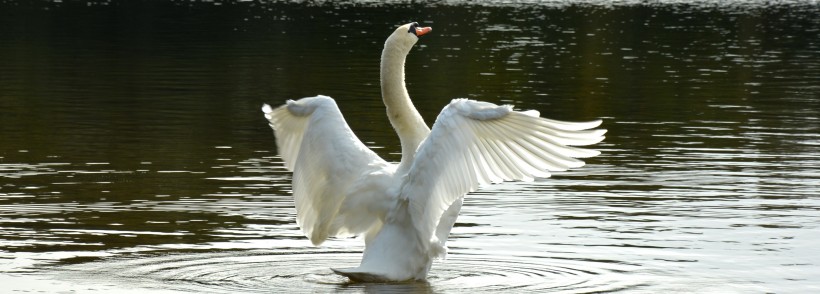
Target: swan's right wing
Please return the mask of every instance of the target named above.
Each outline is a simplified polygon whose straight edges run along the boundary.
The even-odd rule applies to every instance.
[[[515,112],[511,106],[499,106],[494,104],[456,98],[439,115],[429,135],[419,148],[412,165],[401,187],[401,197],[409,202],[410,215],[424,246],[431,240],[446,238],[449,228],[442,228],[444,219],[449,219],[446,210],[467,193],[476,190],[479,185],[514,180],[531,180],[535,177],[550,177],[549,171],[561,171],[582,166],[585,162],[575,159],[599,155],[598,151],[573,147],[593,144],[602,141],[605,130],[589,130],[599,125],[601,121],[577,123],[557,121],[539,117],[536,111]]]
[[[371,172],[388,164],[361,142],[348,126],[333,98],[321,96],[302,98],[297,101],[288,100],[287,104],[274,109],[266,104],[262,107],[264,113],[274,131],[278,150],[288,170],[293,171],[293,191],[297,212],[297,222],[308,238],[317,246],[331,236],[346,236],[364,233],[381,221],[373,211],[368,211],[366,207],[360,207],[358,203],[367,203],[367,199],[358,199],[369,195],[349,192],[358,186],[364,185]]]

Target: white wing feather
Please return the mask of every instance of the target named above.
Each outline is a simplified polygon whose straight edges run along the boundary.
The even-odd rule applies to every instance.
[[[540,118],[537,111],[517,112],[508,105],[503,106],[464,99],[454,99],[439,115],[430,134],[419,148],[413,163],[401,187],[401,197],[409,202],[410,214],[420,237],[431,240],[442,215],[454,201],[477,189],[479,185],[514,180],[531,180],[535,177],[550,177],[549,171],[560,171],[583,166],[584,162],[575,158],[598,156],[598,151],[573,147],[593,144],[601,141],[606,130],[587,130],[599,126],[601,120],[581,123],[564,122]],[[421,240],[423,244],[428,244],[427,240]]]
[[[263,111],[274,131],[279,152],[287,168],[293,172],[293,191],[297,212],[297,222],[305,234],[315,245],[319,245],[331,236],[346,236],[364,233],[381,223],[377,212],[369,211],[357,204],[369,202],[356,198],[372,196],[365,193],[358,193],[368,185],[379,181],[368,181],[388,164],[361,142],[350,129],[333,99],[328,96],[320,96],[305,98],[296,101],[288,100],[287,104],[274,109],[267,105],[263,105]]]

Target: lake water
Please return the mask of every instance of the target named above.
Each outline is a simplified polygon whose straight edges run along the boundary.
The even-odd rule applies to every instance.
[[[334,292],[631,292],[820,293],[820,89],[820,4],[815,1],[486,1],[472,2],[444,1],[428,5],[355,1],[341,3],[196,1],[69,1],[41,2],[0,0],[0,282],[3,292],[139,293]],[[603,118],[608,138],[597,147],[603,152],[582,168],[533,182],[495,184],[469,196],[450,238],[448,260],[435,262],[426,283],[350,284],[328,268],[357,265],[364,243],[356,239],[335,240],[314,248],[296,226],[289,174],[284,170],[270,130],[260,111],[260,105],[319,94],[334,96],[355,133],[387,160],[399,160],[399,143],[385,116],[378,89],[379,57],[384,40],[396,25],[412,21],[433,27],[433,33],[423,36],[407,60],[408,90],[429,125],[451,98],[465,97],[539,110],[544,117],[575,121]]]

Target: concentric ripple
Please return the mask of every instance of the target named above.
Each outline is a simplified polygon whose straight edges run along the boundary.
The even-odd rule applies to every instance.
[[[430,283],[436,286],[435,288],[461,290],[473,288],[477,290],[538,290],[542,291],[547,290],[558,292],[587,292],[608,291],[629,288],[637,285],[634,278],[627,278],[624,273],[634,270],[635,266],[592,261],[513,257],[471,256],[459,256],[435,263],[429,277]]]
[[[347,291],[354,292],[411,292],[468,291],[472,289],[486,291],[593,292],[632,288],[639,285],[635,277],[627,277],[627,273],[634,270],[635,266],[591,261],[567,260],[552,258],[498,257],[470,255],[452,256],[447,260],[435,262],[426,282],[374,284],[366,283],[351,283],[345,278],[331,273],[330,267],[356,267],[361,257],[361,252],[268,250],[264,251],[250,251],[202,252],[167,254],[153,254],[128,257],[121,257],[67,266],[61,271],[60,277],[84,283],[107,285],[106,290],[111,290],[111,286],[133,289],[206,293],[265,293],[300,290],[311,292]]]

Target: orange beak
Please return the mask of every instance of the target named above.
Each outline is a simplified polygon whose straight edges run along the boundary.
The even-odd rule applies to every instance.
[[[416,36],[420,36],[419,37],[428,33],[433,29],[430,27],[418,27],[420,28],[416,28]]]

